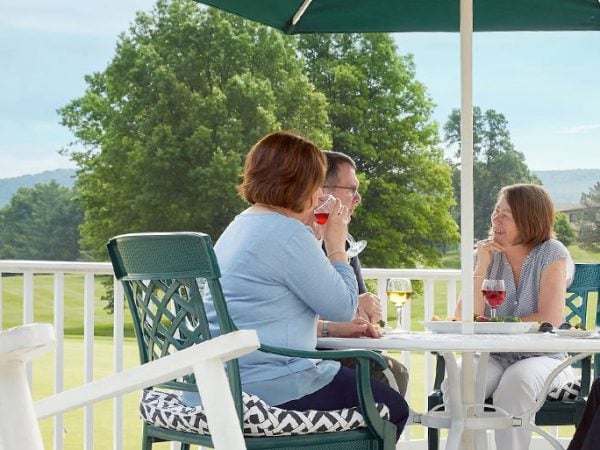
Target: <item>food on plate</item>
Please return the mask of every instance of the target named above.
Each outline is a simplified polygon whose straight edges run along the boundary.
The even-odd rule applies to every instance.
[[[507,316],[509,317],[500,318],[505,322],[522,322],[522,320],[520,317],[514,316]]]
[[[438,316],[437,315],[433,315],[431,319],[431,321],[455,321],[459,320],[455,317],[447,317],[446,319],[442,319]]]
[[[380,332],[385,328],[386,322],[382,320],[379,320],[379,321],[372,323],[372,325],[376,331]]]
[[[474,317],[474,321],[477,322],[507,322],[511,323],[518,322],[522,322],[522,319],[520,317],[514,316],[501,317],[489,318],[485,316],[475,314]]]
[[[583,324],[579,323],[573,325],[567,322],[562,322],[558,328],[560,330],[568,330],[576,332],[579,331],[586,331],[586,327]]]
[[[573,325],[567,322],[562,322],[556,330],[561,330],[575,332],[579,331],[583,332],[587,331],[586,330],[585,326],[579,323]],[[546,322],[542,322],[538,327],[538,331],[543,332],[554,332],[555,330],[551,323]]]

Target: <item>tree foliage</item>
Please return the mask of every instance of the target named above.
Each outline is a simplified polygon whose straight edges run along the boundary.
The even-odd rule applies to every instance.
[[[496,203],[498,193],[503,186],[519,183],[528,183],[541,184],[540,179],[531,172],[526,164],[523,153],[516,150],[511,140],[507,121],[504,115],[492,109],[482,112],[479,107],[473,107],[473,164],[474,206],[474,235],[477,240],[487,237],[490,225],[490,217]],[[460,156],[460,113],[459,109],[454,109],[444,127],[444,138],[447,145],[452,146],[457,145],[456,158]],[[460,164],[454,163],[453,182],[458,207],[454,210],[456,220],[460,223]]]
[[[565,246],[569,246],[575,243],[577,237],[575,231],[572,227],[569,222],[568,217],[565,213],[561,212],[555,212],[555,222],[554,229],[557,239],[561,241]]]
[[[458,240],[456,225],[448,211],[453,204],[450,170],[443,158],[437,126],[431,119],[433,105],[421,83],[416,82],[412,59],[399,57],[390,35],[330,35],[293,37],[212,9],[203,9],[188,0],[159,0],[152,14],[140,14],[128,32],[120,37],[115,56],[105,71],[88,76],[86,93],[60,110],[63,123],[73,131],[78,141],[68,152],[80,167],[78,186],[85,209],[85,219],[82,231],[86,244],[101,256],[108,237],[122,232],[199,229],[217,238],[225,226],[244,206],[236,191],[243,160],[251,145],[264,134],[280,129],[291,129],[310,137],[320,146],[348,153],[355,158],[365,178],[364,204],[353,221],[353,232],[369,241],[369,251],[364,254],[365,264],[394,266],[438,263],[441,254],[434,246]]]
[[[0,259],[60,260],[76,260],[78,256],[79,227],[83,219],[82,209],[75,199],[73,191],[53,181],[47,184],[37,184],[32,188],[20,188],[13,196],[9,204],[0,209]]]
[[[399,56],[392,38],[385,34],[323,34],[301,36],[299,47],[307,62],[307,73],[314,86],[327,97],[333,150],[349,154],[356,162],[358,171],[364,180],[361,189],[363,201],[353,217],[351,228],[354,235],[369,242],[368,250],[360,257],[366,265],[396,267],[423,264],[434,265],[439,263],[440,255],[437,245],[456,241],[458,237],[456,224],[448,211],[454,205],[450,168],[443,158],[437,125],[431,119],[434,106],[421,83],[415,80],[415,68],[411,58]]]
[[[584,207],[580,222],[579,235],[579,239],[582,245],[587,249],[594,251],[600,251],[600,182],[598,182],[586,193],[582,194],[581,202]]]
[[[134,231],[202,230],[216,239],[225,227],[244,206],[236,191],[243,160],[251,145],[265,134],[278,129],[294,130],[310,137],[319,145],[329,145],[325,96],[316,91],[303,72],[303,63],[298,57],[294,38],[213,9],[204,9],[189,0],[159,0],[151,14],[140,13],[127,33],[121,35],[113,58],[105,71],[85,77],[88,86],[85,94],[61,109],[62,123],[72,130],[78,141],[65,150],[80,167],[77,184],[85,210],[85,218],[82,230],[85,244],[99,257],[105,256],[104,245],[109,236]]]

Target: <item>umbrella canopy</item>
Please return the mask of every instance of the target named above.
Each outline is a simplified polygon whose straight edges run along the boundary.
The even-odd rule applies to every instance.
[[[459,0],[363,0],[359,1],[335,0],[198,0],[201,2],[281,30],[288,34],[334,32],[459,32]],[[596,0],[473,0],[473,31],[600,30],[600,2]]]

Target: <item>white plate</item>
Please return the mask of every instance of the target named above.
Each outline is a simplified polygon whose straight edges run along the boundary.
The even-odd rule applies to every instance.
[[[474,332],[477,334],[512,334],[528,332],[533,325],[537,324],[534,322],[474,322]],[[458,334],[462,333],[462,322],[458,321],[422,321],[423,324],[427,330],[437,333]]]
[[[590,336],[596,332],[592,331],[583,330],[575,329],[557,329],[555,330],[554,330],[556,334],[560,336],[577,337],[586,337]]]

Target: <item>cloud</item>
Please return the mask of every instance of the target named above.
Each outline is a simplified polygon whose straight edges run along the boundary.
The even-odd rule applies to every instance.
[[[580,134],[585,133],[592,130],[600,129],[600,123],[597,124],[579,125],[561,129],[556,132],[558,134]]]

